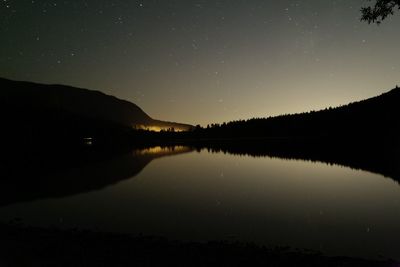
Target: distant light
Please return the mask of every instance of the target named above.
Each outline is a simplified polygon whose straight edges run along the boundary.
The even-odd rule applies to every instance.
[[[137,129],[151,131],[155,132],[168,131],[172,131],[172,128],[174,132],[182,132],[186,130],[186,129],[181,128],[174,126],[173,127],[171,126],[167,127],[169,126],[162,127],[164,126],[143,125],[133,125],[132,128]]]
[[[91,137],[87,137],[83,138],[83,140],[84,144],[88,146],[92,146],[93,144],[93,138]]]

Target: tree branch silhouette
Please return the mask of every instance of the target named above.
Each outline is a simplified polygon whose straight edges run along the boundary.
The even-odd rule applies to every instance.
[[[375,2],[376,3],[369,6],[361,8],[362,15],[361,20],[364,21],[368,22],[369,24],[374,23],[378,24],[378,25],[389,16],[393,15],[396,9],[400,9],[400,0],[374,0]],[[368,0],[371,1],[373,0]]]

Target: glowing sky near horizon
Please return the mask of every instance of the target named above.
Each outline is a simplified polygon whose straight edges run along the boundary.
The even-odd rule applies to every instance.
[[[205,125],[209,123],[305,111],[339,105],[380,94],[400,84],[400,37],[399,33],[400,15],[391,17],[380,26],[370,25],[360,21],[360,8],[368,2],[361,0],[234,0],[204,1],[184,0],[144,0],[140,1],[108,0],[69,1],[47,0],[25,1],[21,0],[0,0],[0,76],[11,79],[63,84],[99,90],[136,103],[149,115],[158,119]]]

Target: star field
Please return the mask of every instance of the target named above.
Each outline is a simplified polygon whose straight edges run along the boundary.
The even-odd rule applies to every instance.
[[[366,2],[362,0],[332,0],[328,1],[308,0],[265,0],[211,1],[173,0],[169,1],[153,0],[130,1],[116,0],[61,1],[36,0],[32,1],[12,0],[0,0],[0,76],[11,79],[63,84],[99,90],[136,103],[151,116],[160,119],[200,124],[305,111],[343,104],[382,93],[400,83],[400,55],[398,51],[400,40],[398,33],[400,18],[395,16],[387,20],[380,27],[360,22],[360,9]]]

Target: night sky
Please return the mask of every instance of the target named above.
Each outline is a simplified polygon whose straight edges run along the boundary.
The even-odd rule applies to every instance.
[[[37,0],[0,0],[0,76],[11,79],[63,84],[99,90],[136,103],[153,118],[204,125],[208,123],[305,111],[339,105],[380,94],[400,84],[400,16],[393,16],[379,26],[360,22],[360,8],[368,2],[361,0],[222,0],[218,1],[168,0],[99,0],[77,1]]]

